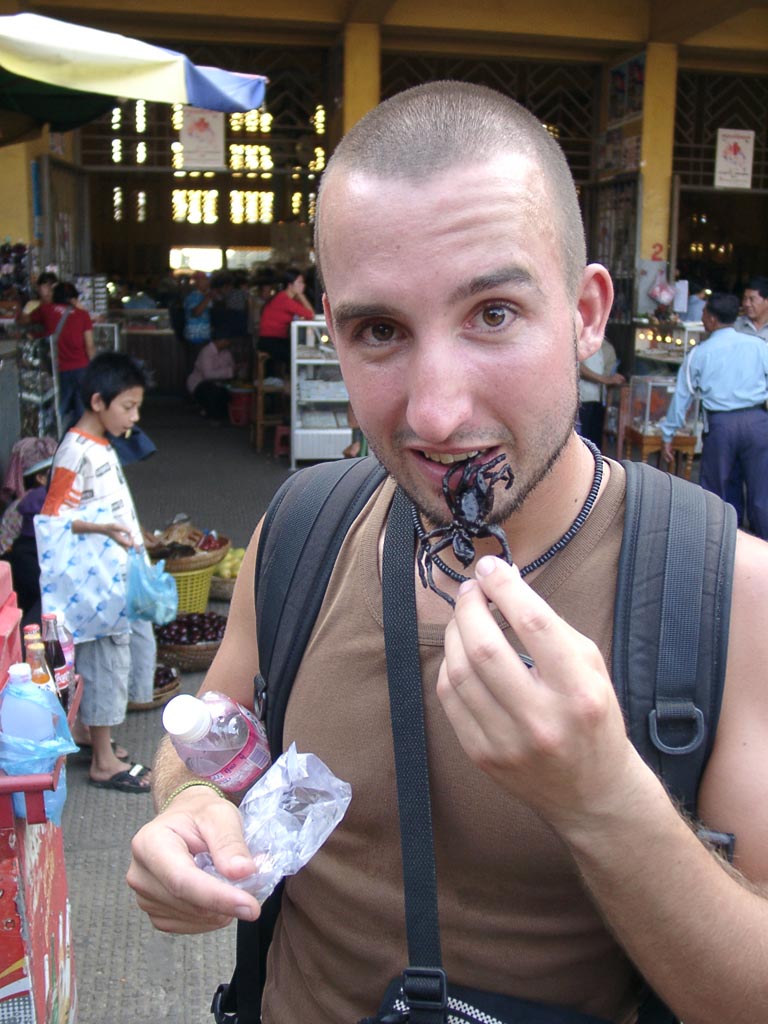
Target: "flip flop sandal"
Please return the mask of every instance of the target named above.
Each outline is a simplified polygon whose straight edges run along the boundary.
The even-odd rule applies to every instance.
[[[131,793],[151,793],[151,786],[141,784],[149,769],[137,762],[130,769],[121,771],[116,773],[108,779],[102,780],[89,779],[90,785],[96,788],[105,789],[113,789],[120,792]]]

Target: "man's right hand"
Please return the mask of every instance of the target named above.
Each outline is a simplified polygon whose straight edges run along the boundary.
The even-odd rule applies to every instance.
[[[126,881],[135,892],[138,906],[147,913],[155,927],[161,931],[190,934],[216,930],[229,924],[233,918],[253,921],[261,914],[258,901],[246,892],[218,880],[197,867],[193,859],[195,854],[208,851],[219,873],[237,882],[254,872],[254,863],[244,842],[241,819],[236,807],[205,786],[188,788],[178,795],[167,809],[138,831],[132,841],[132,858]]]
[[[662,457],[665,462],[670,463],[674,462],[674,455],[671,442],[663,442],[661,452]]]

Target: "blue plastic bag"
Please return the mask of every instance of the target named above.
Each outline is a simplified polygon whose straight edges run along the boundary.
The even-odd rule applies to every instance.
[[[79,749],[73,740],[66,718],[66,714],[54,693],[46,688],[30,682],[9,681],[0,693],[0,770],[9,775],[44,774],[52,771],[59,756],[75,752]],[[62,769],[56,791],[44,791],[44,802],[47,818],[59,826],[66,796],[66,774]],[[26,805],[23,793],[15,793],[13,797],[14,811],[18,818],[26,818]]]
[[[164,571],[164,559],[151,566],[142,552],[132,547],[128,553],[126,589],[126,612],[129,620],[146,620],[162,626],[177,618],[178,608],[178,590],[172,575]]]

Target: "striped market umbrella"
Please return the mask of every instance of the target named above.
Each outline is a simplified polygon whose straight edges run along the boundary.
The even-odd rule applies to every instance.
[[[227,113],[242,112],[260,107],[263,101],[267,79],[259,75],[244,74],[195,65],[183,54],[115,33],[89,28],[33,14],[25,13],[0,17],[0,146],[16,141],[47,123],[55,131],[66,131],[91,121],[112,107],[119,98],[186,104]]]

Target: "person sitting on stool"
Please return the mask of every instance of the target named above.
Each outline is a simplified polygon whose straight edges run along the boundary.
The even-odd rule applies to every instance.
[[[192,371],[187,379],[187,389],[198,404],[203,415],[215,421],[225,419],[227,414],[230,392],[221,382],[233,379],[235,370],[233,357],[229,349],[230,342],[228,338],[217,338],[205,345],[198,354]]]

